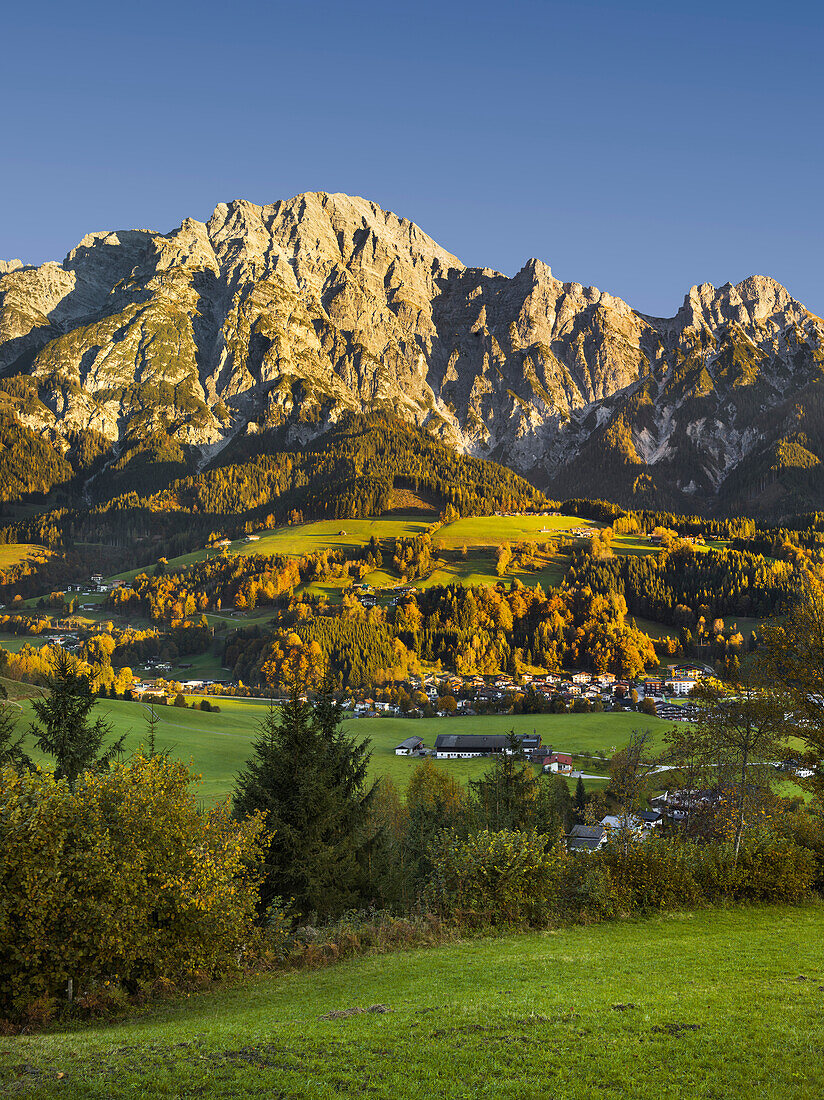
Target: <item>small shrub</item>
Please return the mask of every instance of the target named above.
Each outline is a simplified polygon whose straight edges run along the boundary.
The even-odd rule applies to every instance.
[[[613,883],[612,896],[628,911],[656,910],[694,907],[702,902],[702,890],[695,878],[696,847],[679,839],[650,838],[645,840],[634,838],[629,844],[618,842],[609,843],[596,856],[597,861],[607,870]]]
[[[51,1022],[57,1014],[57,1000],[52,996],[44,994],[29,1002],[25,1003],[22,1014],[27,1024],[34,1027],[41,1027]]]

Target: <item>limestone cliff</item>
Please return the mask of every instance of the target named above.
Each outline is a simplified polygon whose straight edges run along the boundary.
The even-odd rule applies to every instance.
[[[790,442],[807,474],[821,455],[817,413],[824,349],[824,325],[771,279],[756,276],[734,287],[696,286],[671,320],[644,316],[605,292],[557,280],[545,264],[532,259],[511,279],[487,269],[468,269],[413,224],[361,198],[312,192],[263,207],[242,201],[218,205],[207,224],[188,219],[171,234],[135,231],[91,233],[60,263],[25,268],[18,260],[0,265],[0,411],[69,454],[80,432],[101,440],[113,459],[159,435],[197,464],[208,462],[237,435],[275,429],[283,442],[306,441],[348,410],[390,409],[462,450],[503,461],[562,494],[615,495],[627,500],[712,501],[722,490],[751,500],[785,477]],[[96,477],[94,494],[105,494],[105,478]]]

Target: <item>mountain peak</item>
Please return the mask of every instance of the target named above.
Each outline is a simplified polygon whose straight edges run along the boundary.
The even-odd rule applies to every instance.
[[[824,327],[777,282],[759,275],[717,288],[707,282],[691,288],[675,318],[648,318],[600,288],[558,280],[548,265],[532,257],[512,279],[490,268],[467,268],[415,224],[362,197],[313,190],[262,206],[241,198],[217,205],[206,223],[188,217],[173,232],[103,231],[86,235],[64,262],[24,268],[17,260],[0,265],[0,369],[29,378],[26,386],[7,387],[3,410],[65,452],[76,432],[92,430],[120,455],[163,432],[179,447],[194,449],[187,461],[204,461],[236,438],[273,431],[285,442],[304,444],[348,412],[388,409],[469,453],[497,459],[553,487],[553,495],[602,495],[609,487],[631,502],[639,485],[654,484],[658,501],[710,500],[724,480],[805,406],[807,389],[822,376]],[[818,428],[806,428],[813,450]]]

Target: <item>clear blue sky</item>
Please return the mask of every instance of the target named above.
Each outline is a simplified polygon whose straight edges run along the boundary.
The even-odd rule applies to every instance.
[[[466,263],[515,273],[531,255],[545,260],[560,278],[600,286],[648,313],[672,314],[692,283],[737,281],[753,273],[771,274],[814,311],[824,313],[821,200],[824,189],[822,5],[699,0],[695,3],[500,1],[262,3],[173,0],[131,3],[48,2],[4,5],[0,257],[36,262],[62,257],[88,231],[106,228],[173,229],[185,216],[207,219],[216,202],[241,197],[263,204],[306,190],[344,191],[365,196],[415,222]]]

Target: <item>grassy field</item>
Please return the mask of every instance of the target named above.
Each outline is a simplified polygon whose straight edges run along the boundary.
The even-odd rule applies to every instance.
[[[371,773],[374,777],[388,775],[403,791],[418,760],[394,755],[394,748],[412,734],[421,736],[428,747],[433,747],[437,733],[505,733],[513,728],[516,733],[540,732],[544,742],[563,752],[603,751],[607,756],[626,743],[633,728],[650,729],[658,741],[670,725],[662,720],[635,714],[615,714],[508,716],[482,716],[456,719],[350,719],[345,722],[346,733],[359,739],[370,738],[372,750]],[[205,802],[212,803],[230,794],[235,777],[244,765],[266,704],[221,698],[219,714],[172,707],[157,707],[159,747],[190,763],[203,779],[198,792]],[[114,735],[126,734],[126,752],[135,752],[145,738],[146,708],[137,703],[101,701],[95,713],[103,714],[112,724]],[[480,775],[488,765],[485,761],[435,761],[436,765],[465,782]],[[21,729],[32,720],[31,705],[23,702]]]
[[[417,516],[394,515],[390,517],[317,521],[293,527],[283,527],[261,534],[259,540],[249,543],[242,539],[231,542],[228,553],[246,556],[255,554],[301,556],[327,549],[337,549],[366,545],[372,536],[379,540],[413,536],[424,533],[431,524],[431,520]],[[494,557],[489,550],[506,542],[544,542],[573,528],[589,527],[594,530],[601,525],[574,517],[513,516],[509,517],[466,517],[436,531],[432,541],[448,550],[460,549],[465,544],[469,550],[483,550],[488,552],[471,559],[476,568],[477,579],[471,579],[472,569],[465,569],[461,562],[453,569],[463,583],[487,583],[498,580],[494,570]],[[210,547],[170,559],[170,569],[179,569],[222,551]],[[397,583],[397,577],[389,573],[384,579],[377,575],[369,580],[372,584]],[[115,574],[114,579],[132,579],[141,569]],[[451,576],[446,580],[429,583],[450,583]],[[447,571],[452,574],[453,568],[450,563]]]
[[[495,547],[507,542],[543,542],[558,536],[571,529],[588,528],[595,530],[604,525],[574,516],[559,516],[521,515],[517,516],[492,516],[464,517],[438,530],[434,536],[435,542],[442,541],[447,548],[459,548],[464,545],[470,548]]]
[[[261,554],[270,555],[304,556],[322,550],[362,546],[368,543],[373,535],[378,539],[412,536],[424,533],[431,524],[423,518],[410,516],[394,516],[387,518],[347,519],[318,521],[297,526],[286,526],[262,533],[258,541],[248,542],[243,539],[232,542],[228,548],[229,553],[244,556]],[[182,568],[206,557],[221,554],[221,549],[204,548],[192,553],[169,560],[169,570]],[[114,579],[131,579],[143,570],[137,569],[117,574]]]
[[[43,694],[43,690],[33,685],[21,682],[0,676],[0,684],[4,689],[9,700],[15,701],[22,700]],[[21,710],[21,719],[24,713]]]
[[[35,544],[11,543],[9,544],[0,544],[0,570],[7,569],[24,561],[46,562],[53,553],[42,546]]]
[[[712,910],[534,934],[472,940],[432,949],[353,959],[320,971],[279,974],[154,1005],[119,1022],[66,1026],[44,1033],[0,1039],[0,1089],[29,1099],[120,1100],[135,1098],[276,1098],[316,1100],[367,1095],[394,1100],[498,1100],[740,1100],[813,1100],[824,1095],[824,948],[821,906]],[[329,1012],[375,1005],[385,1010],[324,1019]]]
[[[0,632],[0,647],[11,652],[18,652],[27,644],[37,648],[45,644],[43,637],[9,634]]]

